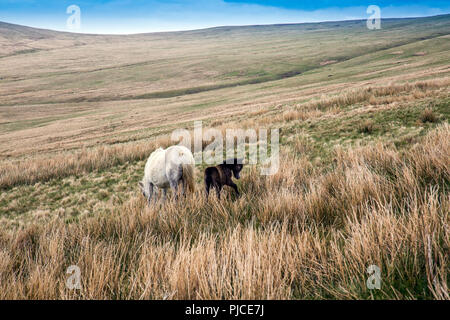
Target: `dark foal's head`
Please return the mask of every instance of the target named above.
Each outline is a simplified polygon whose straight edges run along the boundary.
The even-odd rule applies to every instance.
[[[238,159],[234,158],[236,159],[228,159],[222,164],[224,164],[232,171],[234,176],[236,179],[240,179],[240,171],[242,170],[243,166],[243,159]]]

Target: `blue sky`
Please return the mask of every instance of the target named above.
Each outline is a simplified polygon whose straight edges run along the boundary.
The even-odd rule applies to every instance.
[[[69,5],[79,5],[81,12],[80,29],[71,31],[87,33],[106,33],[119,34],[161,31],[186,30],[225,25],[241,25],[312,22],[338,20],[362,19],[367,18],[366,8],[370,5],[378,5],[381,9],[382,18],[425,16],[450,13],[450,1],[410,1],[388,0],[347,1],[319,0],[310,1],[299,0],[295,1],[287,0],[132,0],[99,0],[95,1],[75,0],[0,0],[0,21],[20,24],[30,26],[65,31],[70,31],[66,22],[70,15],[65,12]]]

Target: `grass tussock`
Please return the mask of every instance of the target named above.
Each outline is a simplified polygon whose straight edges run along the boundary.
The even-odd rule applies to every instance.
[[[0,231],[0,298],[85,299],[318,299],[330,298],[345,299],[448,299],[448,274],[450,239],[448,224],[450,210],[449,191],[450,126],[443,124],[426,136],[421,143],[402,153],[391,146],[378,145],[335,150],[332,168],[318,167],[305,157],[283,153],[279,172],[269,177],[259,175],[258,167],[245,167],[240,183],[243,197],[235,200],[231,192],[219,201],[213,197],[207,203],[200,191],[187,197],[182,204],[170,200],[163,206],[147,208],[144,199],[137,196],[115,209],[112,214],[83,219],[73,224],[58,222],[46,225],[34,225],[16,232]],[[66,289],[66,268],[76,264],[81,270],[81,290]],[[374,264],[381,268],[381,290],[370,290],[366,287],[367,267]]]
[[[439,118],[438,117],[433,111],[431,108],[426,108],[420,115],[420,121],[423,123],[433,123],[437,122]]]
[[[373,121],[369,120],[364,120],[358,127],[358,131],[361,133],[371,134],[374,131],[375,127]]]

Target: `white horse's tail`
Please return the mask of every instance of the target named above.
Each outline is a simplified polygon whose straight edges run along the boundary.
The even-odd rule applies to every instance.
[[[195,187],[194,172],[195,167],[194,164],[182,164],[182,178],[184,182],[187,186],[190,191],[193,192],[195,191]]]

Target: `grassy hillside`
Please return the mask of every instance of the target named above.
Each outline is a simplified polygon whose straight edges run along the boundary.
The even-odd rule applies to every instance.
[[[426,18],[383,20],[382,29],[370,32],[362,21],[218,28],[185,32],[113,36],[68,34],[0,23],[0,270],[0,298],[67,298],[204,299],[219,298],[318,299],[331,298],[394,299],[403,298],[448,299],[448,281],[450,157],[448,120],[450,112],[450,15]],[[170,200],[166,205],[147,208],[137,188],[147,157],[156,147],[171,145],[170,134],[175,128],[193,129],[193,120],[204,120],[204,128],[280,128],[280,171],[273,176],[259,176],[258,166],[246,166],[238,185],[244,196],[236,200],[231,193],[219,200],[204,201],[201,164],[196,168],[197,191],[180,204]],[[74,263],[82,269],[82,291],[71,291],[65,288],[66,268]],[[382,289],[373,291],[366,288],[367,267],[374,263],[382,269]]]

